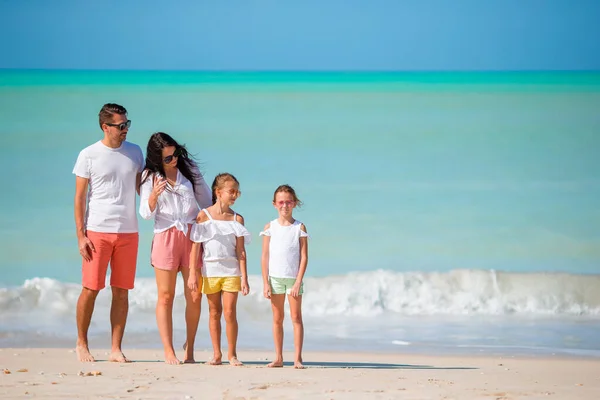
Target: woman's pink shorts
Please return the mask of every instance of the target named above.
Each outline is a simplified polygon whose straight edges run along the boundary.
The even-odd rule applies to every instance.
[[[190,254],[193,242],[182,232],[175,227],[172,227],[165,231],[155,234],[152,242],[151,257],[151,263],[154,268],[165,270],[178,270],[189,267]],[[197,268],[201,268],[201,253],[198,258]],[[191,224],[188,228],[188,236],[191,229]]]

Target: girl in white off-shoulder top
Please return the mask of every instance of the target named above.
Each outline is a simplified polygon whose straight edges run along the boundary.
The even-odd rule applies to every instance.
[[[250,234],[244,226],[244,218],[230,208],[240,194],[238,180],[232,175],[225,172],[216,176],[212,186],[214,205],[200,211],[191,232],[192,248],[190,258],[190,264],[199,257],[201,244],[203,248],[202,277],[202,293],[206,294],[209,306],[209,327],[214,353],[212,359],[207,362],[211,365],[218,365],[222,364],[221,339],[221,315],[225,314],[226,329],[228,344],[228,358],[230,365],[238,366],[243,364],[238,360],[236,350],[238,331],[236,311],[238,292],[246,296],[249,292],[246,261],[245,244],[250,242]],[[193,291],[198,290],[198,280],[195,271],[191,270],[188,280],[188,288]]]

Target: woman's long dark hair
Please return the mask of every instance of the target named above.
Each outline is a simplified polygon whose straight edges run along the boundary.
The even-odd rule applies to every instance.
[[[190,157],[184,145],[181,145],[169,135],[163,132],[156,132],[150,138],[147,147],[144,175],[145,175],[140,185],[144,183],[150,176],[157,173],[166,178],[163,166],[163,157],[162,152],[163,148],[173,146],[180,153],[177,162],[177,168],[192,184],[193,189],[195,193],[195,184],[199,178],[198,173],[194,171],[198,165]]]

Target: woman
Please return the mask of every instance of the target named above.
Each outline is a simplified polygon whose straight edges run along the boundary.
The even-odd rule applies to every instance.
[[[145,219],[154,218],[154,234],[151,253],[151,263],[155,271],[158,294],[156,313],[158,327],[165,353],[165,362],[169,364],[180,364],[173,346],[173,333],[172,310],[178,271],[182,273],[184,282],[187,282],[191,268],[200,268],[201,262],[193,266],[188,264],[192,243],[189,238],[190,229],[200,209],[211,205],[212,194],[196,164],[190,157],[185,147],[179,144],[167,133],[159,132],[151,136],[147,146],[145,170],[142,174],[140,193],[140,215]],[[201,291],[192,291],[184,284],[186,307],[185,311],[187,338],[184,363],[194,363],[194,343],[200,315]]]

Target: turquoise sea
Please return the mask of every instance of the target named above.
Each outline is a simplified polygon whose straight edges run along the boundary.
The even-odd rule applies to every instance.
[[[0,70],[0,134],[6,146],[0,161],[6,180],[0,202],[0,346],[71,345],[75,338],[74,309],[79,289],[80,268],[73,223],[74,178],[71,172],[79,150],[103,137],[96,118],[102,103],[115,102],[125,105],[133,122],[127,139],[144,147],[153,131],[168,132],[195,154],[209,183],[217,172],[231,172],[239,178],[243,194],[236,204],[255,240],[248,248],[252,294],[240,300],[240,346],[247,348],[270,348],[270,309],[260,292],[260,229],[277,215],[270,203],[274,188],[285,182],[294,186],[305,205],[294,214],[305,223],[311,235],[304,307],[307,349],[336,349],[524,353],[571,353],[600,356],[597,334],[600,319],[600,72],[423,72],[381,73],[81,71]],[[154,316],[155,287],[149,262],[152,222],[140,220],[140,250],[136,288],[131,294],[131,311],[126,338],[129,346],[160,347]],[[102,293],[92,324],[92,346],[108,345],[108,295]],[[176,302],[177,334],[183,337],[183,298]],[[200,346],[210,347],[204,314],[199,332]]]

